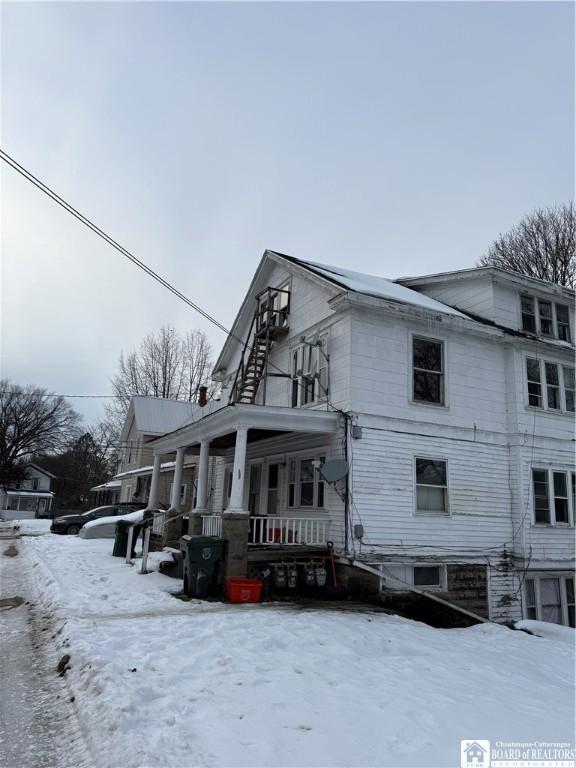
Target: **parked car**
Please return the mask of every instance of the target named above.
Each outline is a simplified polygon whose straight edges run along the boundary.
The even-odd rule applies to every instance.
[[[52,533],[60,534],[73,535],[78,534],[84,524],[90,521],[105,517],[113,517],[124,514],[144,507],[141,503],[116,503],[118,504],[98,507],[83,513],[78,513],[60,516],[55,518],[52,523],[50,529]]]

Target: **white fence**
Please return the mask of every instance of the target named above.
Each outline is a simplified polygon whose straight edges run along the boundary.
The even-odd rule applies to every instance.
[[[250,519],[249,544],[258,545],[284,545],[288,546],[295,545],[322,546],[326,545],[328,522],[325,518],[300,518],[253,516]]]
[[[221,537],[222,533],[222,517],[218,515],[202,516],[202,536],[214,536]]]
[[[249,523],[248,543],[252,545],[265,546],[290,546],[294,545],[325,546],[327,542],[328,522],[325,518],[304,518],[261,516],[250,516]],[[202,535],[222,537],[222,517],[218,515],[211,515],[202,517]]]

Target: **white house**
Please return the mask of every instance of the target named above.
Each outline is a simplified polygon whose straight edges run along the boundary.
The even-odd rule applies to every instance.
[[[26,467],[23,479],[6,488],[0,488],[0,519],[7,521],[17,519],[26,519],[49,516],[54,494],[51,490],[51,484],[55,476],[33,463],[29,463]]]
[[[566,288],[488,267],[393,281],[265,252],[213,371],[223,390],[221,402],[194,414],[188,424],[148,443],[154,454],[152,488],[166,460],[182,464],[187,456],[199,454],[196,519],[203,518],[202,531],[232,537],[244,529],[248,544],[246,559],[237,550],[231,573],[244,574],[257,549],[281,546],[288,552],[332,543],[349,584],[361,581],[390,600],[414,589],[434,594],[496,621],[527,616],[574,625],[574,293]],[[320,468],[333,459],[347,461],[348,477],[333,483],[326,482]],[[222,456],[212,500],[214,515],[208,513],[208,459]],[[150,494],[149,508],[158,507],[157,491]]]

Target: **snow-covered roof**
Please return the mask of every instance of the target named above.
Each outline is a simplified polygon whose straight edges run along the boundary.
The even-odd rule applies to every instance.
[[[50,498],[54,496],[54,492],[44,491],[38,491],[16,490],[9,490],[5,492],[9,496],[13,496],[15,497],[22,496],[38,498]]]
[[[276,254],[294,263],[295,263],[348,290],[374,297],[416,306],[426,310],[464,318],[468,318],[465,314],[432,298],[383,277],[365,274],[334,266],[301,260],[294,257],[281,254]]]
[[[184,401],[144,396],[136,396],[132,399],[122,437],[125,438],[124,431],[131,420],[132,413],[135,420],[137,431],[147,434],[161,435],[174,430],[186,424],[193,419],[195,413],[202,408],[196,404]]]
[[[91,491],[110,490],[121,487],[121,480],[113,479],[100,485],[95,486],[90,489]]]
[[[471,279],[491,277],[509,282],[512,282],[546,292],[561,293],[569,297],[574,297],[574,291],[570,288],[542,279],[494,266],[482,266],[419,276],[405,277],[398,278],[395,282],[405,286],[425,286],[436,283],[447,283]]]

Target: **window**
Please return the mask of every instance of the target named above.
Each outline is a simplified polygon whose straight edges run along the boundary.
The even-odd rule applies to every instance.
[[[565,472],[553,472],[554,505],[555,517],[555,522],[569,524],[568,492],[567,489],[566,476]]]
[[[224,482],[222,502],[222,510],[224,511],[229,507],[232,487],[233,471],[231,467],[226,467],[224,473]]]
[[[547,573],[532,576],[526,579],[524,588],[525,598],[525,613],[527,618],[566,625],[575,627],[574,585],[574,576],[570,574],[553,574]]]
[[[414,586],[431,587],[442,587],[441,570],[440,566],[413,566],[413,582]]]
[[[421,513],[448,513],[447,463],[445,460],[438,460],[423,458],[416,458],[416,512]]]
[[[534,305],[536,300],[531,296],[521,295],[522,330],[532,333],[536,333],[536,321]]]
[[[413,401],[444,405],[444,379],[443,342],[419,337],[413,337]]]
[[[520,294],[521,308],[521,320],[522,330],[531,333],[570,342],[571,338],[569,307],[562,304],[558,304],[542,299],[537,299],[533,296]]]
[[[574,367],[547,361],[542,361],[535,358],[526,358],[526,369],[528,396],[528,405],[534,407],[555,411],[574,412],[575,390],[575,384]],[[545,396],[543,390],[544,384],[546,389]]]
[[[545,370],[547,394],[547,403],[549,409],[560,410],[560,393],[558,371],[558,364],[545,362]]]
[[[534,518],[536,523],[544,523],[548,524],[551,522],[550,515],[548,495],[548,475],[547,471],[539,470],[533,470],[532,474],[533,480],[534,504]]]
[[[260,492],[262,468],[261,464],[253,464],[250,466],[249,481],[249,486],[248,509],[252,515],[256,515],[260,513]]]
[[[528,397],[529,405],[536,407],[542,407],[542,390],[540,368],[540,361],[532,358],[527,358],[526,363],[527,367]]]
[[[315,341],[305,343],[292,351],[291,376],[292,380],[291,389],[291,407],[297,407],[323,401],[327,398],[329,385],[327,345],[328,341],[328,335],[324,334]]]
[[[526,615],[528,619],[537,619],[537,611],[536,594],[535,583],[533,579],[527,579],[525,583],[526,603]]]
[[[570,342],[569,310],[567,306],[555,304],[557,335],[558,339],[563,341]]]
[[[276,463],[268,464],[267,504],[266,509],[266,514],[271,515],[277,514],[278,510],[279,488],[280,468],[280,464]]]
[[[552,310],[552,306],[551,302],[545,301],[538,299],[539,312],[540,330],[541,335],[551,337],[554,335],[553,331]]]
[[[288,507],[313,507],[322,508],[324,504],[324,483],[318,470],[318,466],[324,464],[326,458],[322,456],[318,459],[311,458],[299,459],[291,459],[289,463]]]
[[[39,484],[39,479],[35,477],[31,479],[31,486],[32,490],[38,490]]]
[[[569,525],[573,522],[574,507],[575,473],[568,473],[563,471],[538,469],[532,469],[532,477],[534,504],[534,520],[535,524],[558,525]],[[572,492],[569,496],[569,485],[571,485]]]
[[[563,373],[564,393],[564,400],[565,410],[568,412],[575,412],[575,371],[574,367],[566,366],[562,366]]]

